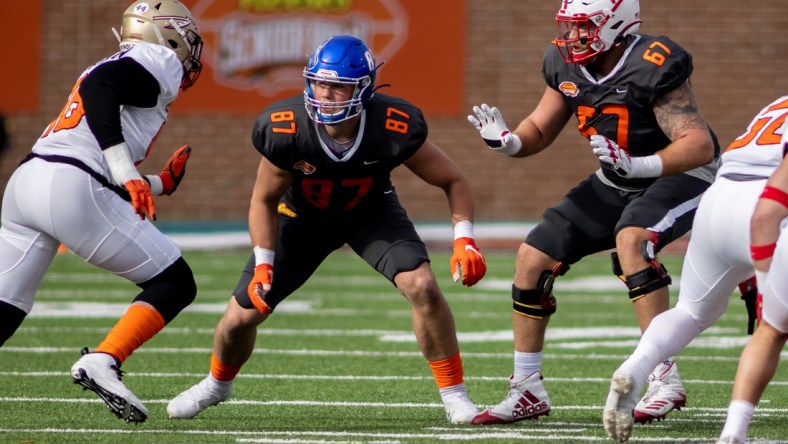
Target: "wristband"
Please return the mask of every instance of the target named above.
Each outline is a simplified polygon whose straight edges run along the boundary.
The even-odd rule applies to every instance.
[[[258,246],[254,246],[253,250],[255,258],[255,266],[266,264],[273,265],[275,253],[271,250]]]
[[[159,196],[163,194],[163,184],[161,179],[159,175],[146,175],[142,177],[149,183],[152,195]]]
[[[467,220],[463,220],[456,223],[454,227],[454,240],[465,237],[465,238],[469,238],[473,239],[473,223]]]
[[[508,156],[514,156],[520,152],[522,148],[522,141],[519,136],[513,133],[507,131],[502,137],[510,136],[510,143],[503,143],[502,139],[503,147],[499,151],[504,154]]]
[[[125,143],[121,143],[107,148],[103,150],[103,154],[106,160],[114,181],[119,185],[123,186],[127,182],[134,179],[140,179],[141,177],[130,157],[126,149]]]
[[[750,252],[751,258],[755,261],[765,259],[772,257],[776,248],[776,242],[772,242],[774,243],[763,245],[750,245]]]
[[[784,206],[788,208],[788,194],[782,190],[778,188],[766,185],[764,189],[760,196],[760,199],[768,199],[773,200],[780,203]]]
[[[635,178],[644,178],[659,177],[662,175],[663,167],[662,161],[659,155],[655,154],[650,156],[638,157],[631,157],[631,162],[639,164],[635,169],[634,165],[633,168],[636,172],[629,177]]]

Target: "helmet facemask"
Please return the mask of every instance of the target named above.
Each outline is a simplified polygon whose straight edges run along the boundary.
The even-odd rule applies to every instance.
[[[567,63],[587,64],[595,60],[598,55],[615,47],[625,40],[626,36],[637,31],[641,22],[639,14],[639,0],[585,0],[583,1],[564,1],[556,16],[559,31],[559,35],[553,42]],[[576,45],[582,45],[585,49],[579,50]]]
[[[559,32],[559,36],[554,41],[564,59],[568,63],[573,63],[586,64],[592,62],[598,54],[608,49],[605,44],[600,38],[599,33],[599,27],[593,23],[595,18],[603,23],[607,18],[597,14],[594,18],[586,17],[579,18],[575,17],[557,17]],[[579,51],[574,48],[578,44],[585,48]]]
[[[350,119],[360,114],[374,94],[374,84],[377,67],[372,53],[361,40],[351,36],[334,36],[325,42],[311,55],[303,73],[305,80],[304,98],[306,110],[311,119],[321,124],[332,125]],[[315,95],[315,86],[316,82],[336,83],[346,85],[354,85],[354,92],[349,100],[338,102],[323,101]]]
[[[161,45],[174,51],[181,62],[183,67],[183,76],[180,89],[186,90],[195,83],[202,69],[200,58],[203,45],[203,41],[198,32],[196,22],[187,8],[177,0],[155,0],[149,4],[144,1],[137,1],[127,8],[122,17],[122,24],[120,33],[113,29],[122,49],[129,47],[139,42],[146,42]]]

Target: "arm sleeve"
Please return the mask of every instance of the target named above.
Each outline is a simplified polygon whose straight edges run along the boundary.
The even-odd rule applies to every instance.
[[[120,58],[122,59],[101,64],[88,74],[79,87],[87,123],[101,148],[105,149],[125,141],[122,132],[120,113],[120,106],[126,105],[144,108],[150,108],[156,106],[160,92],[159,84],[152,74],[131,58]]]

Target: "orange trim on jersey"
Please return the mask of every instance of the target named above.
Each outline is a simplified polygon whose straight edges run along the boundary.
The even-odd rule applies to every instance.
[[[165,321],[162,315],[153,307],[145,303],[133,303],[115,325],[95,351],[109,354],[122,364],[134,351],[164,328]]]
[[[239,366],[222,363],[216,356],[214,352],[211,357],[210,372],[214,378],[220,381],[232,381],[240,371],[241,367],[242,366],[238,365]]]
[[[450,357],[442,360],[433,361],[429,361],[429,365],[431,368],[434,378],[439,389],[445,388],[461,384],[463,383],[463,368],[460,353],[458,352]]]

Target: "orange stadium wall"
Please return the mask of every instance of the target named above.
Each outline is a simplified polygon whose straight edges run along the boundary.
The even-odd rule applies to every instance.
[[[537,104],[545,87],[540,71],[543,50],[556,32],[554,17],[560,0],[186,0],[201,22],[207,43],[205,60],[207,69],[195,87],[180,98],[151,156],[140,168],[145,173],[156,173],[175,148],[188,142],[194,149],[186,178],[175,196],[157,198],[157,213],[161,221],[244,221],[259,157],[250,144],[250,131],[258,111],[273,100],[297,93],[303,88],[299,72],[309,50],[325,33],[342,32],[363,34],[384,64],[377,83],[391,83],[384,92],[406,98],[423,108],[430,124],[430,137],[463,168],[475,188],[478,221],[535,221],[571,187],[594,170],[597,161],[571,122],[551,148],[531,158],[510,160],[487,149],[465,117],[474,104],[486,103],[500,107],[511,128]],[[695,70],[691,80],[701,110],[724,146],[743,131],[753,115],[769,101],[788,92],[788,1],[722,0],[692,3],[685,0],[642,1],[643,33],[668,36],[693,54]],[[117,50],[111,27],[119,27],[120,12],[130,3],[125,0],[28,0],[7,4],[0,21],[4,66],[0,74],[0,113],[4,114],[11,139],[10,149],[0,157],[0,190],[4,189],[10,173],[63,104],[82,69]],[[410,215],[417,221],[447,221],[448,209],[441,191],[426,185],[402,167],[392,176],[400,196]],[[272,42],[262,47],[252,36],[264,36]]]

